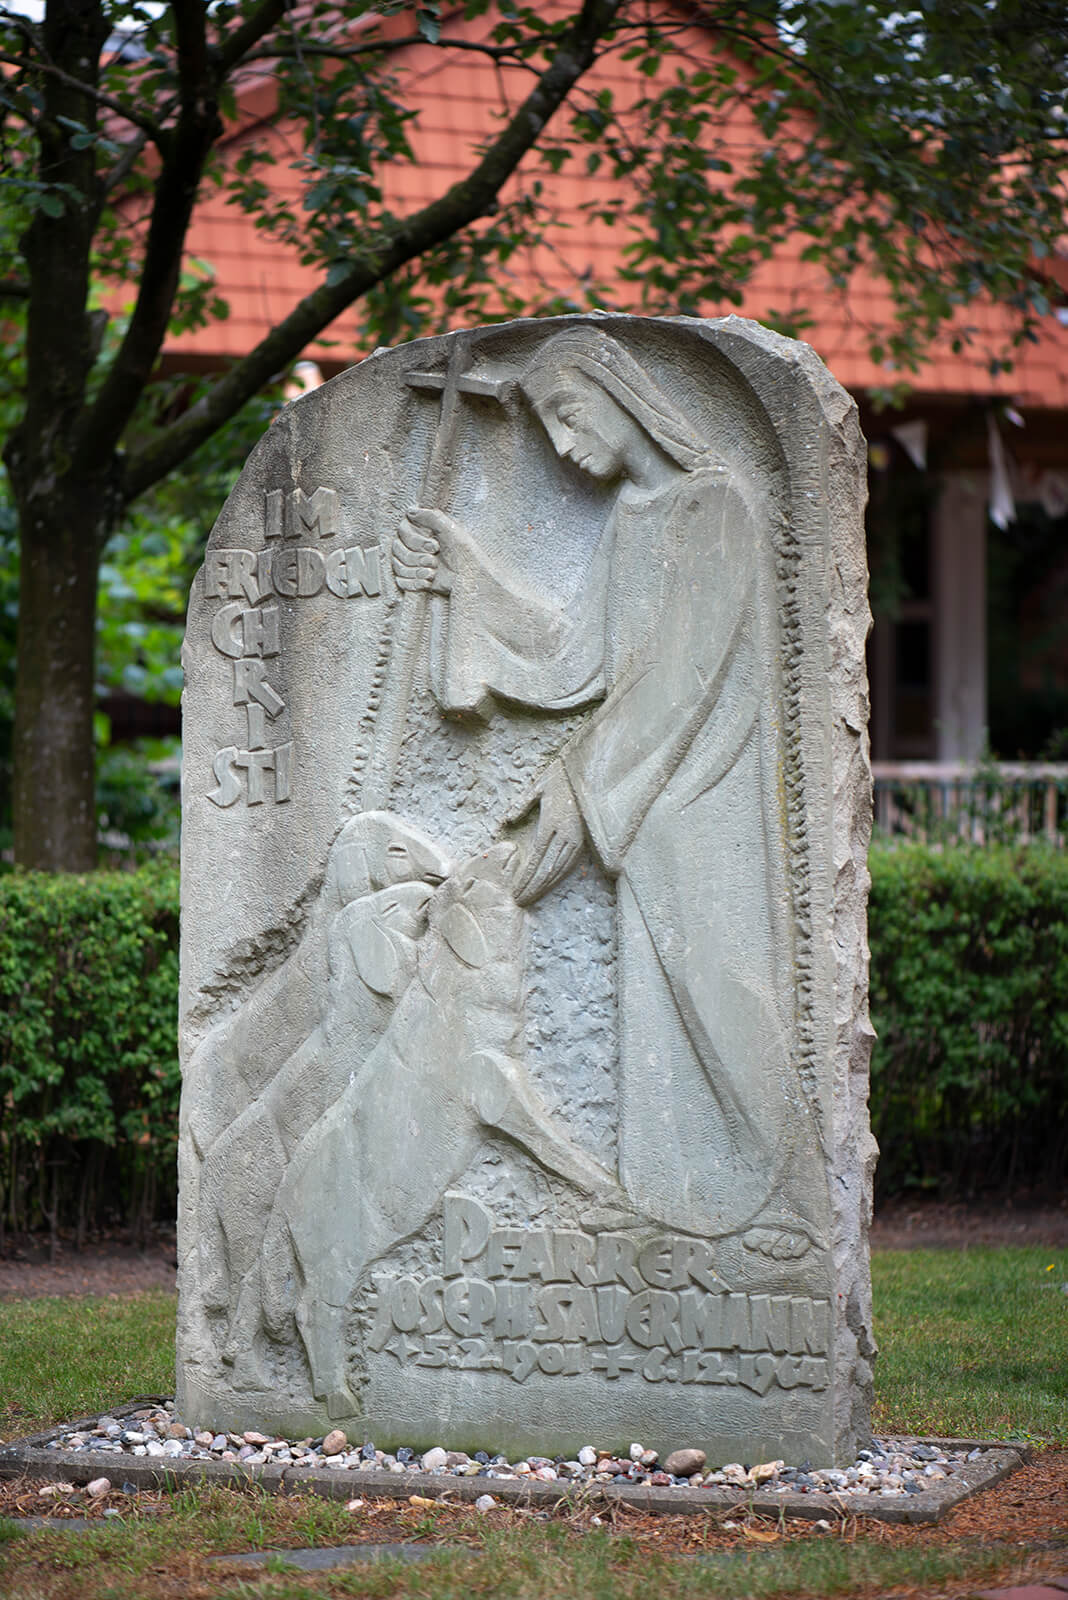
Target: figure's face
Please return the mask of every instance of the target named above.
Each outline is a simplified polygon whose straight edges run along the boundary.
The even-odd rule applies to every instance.
[[[611,481],[625,470],[628,443],[634,424],[604,391],[595,385],[575,382],[558,390],[537,407],[537,413],[554,447],[561,458],[570,460],[583,471],[598,481]]]

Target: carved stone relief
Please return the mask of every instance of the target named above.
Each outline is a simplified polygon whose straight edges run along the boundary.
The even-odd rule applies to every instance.
[[[215,528],[191,599],[185,658],[179,1400],[186,1421],[319,1432],[338,1422],[377,1440],[564,1450],[611,1428],[665,1446],[684,1440],[733,1459],[773,1455],[826,1461],[850,1452],[867,1427],[871,1348],[866,1243],[873,1150],[866,1123],[866,725],[862,446],[852,405],[809,350],[741,320],[660,322],[597,316],[483,329],[384,351],[286,409],[256,449]]]

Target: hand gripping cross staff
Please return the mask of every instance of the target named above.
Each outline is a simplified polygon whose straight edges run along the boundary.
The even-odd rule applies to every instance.
[[[400,618],[374,727],[372,747],[360,791],[360,809],[364,811],[388,808],[427,618],[430,597],[425,586],[401,586]],[[502,400],[512,380],[474,376],[466,373],[470,357],[466,340],[455,339],[446,368],[436,371],[408,371],[404,381],[414,390],[441,393],[440,415],[424,477],[421,502],[425,506],[441,505],[451,472],[460,433],[462,393]]]

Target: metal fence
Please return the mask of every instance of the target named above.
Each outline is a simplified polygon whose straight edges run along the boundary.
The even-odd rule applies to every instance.
[[[873,767],[876,828],[885,836],[903,837],[929,844],[956,842],[989,843],[1025,843],[1041,839],[1061,848],[1068,844],[1068,764],[1008,763],[875,763]]]

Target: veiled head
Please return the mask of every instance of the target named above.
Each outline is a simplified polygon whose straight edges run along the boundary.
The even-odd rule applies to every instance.
[[[708,460],[707,447],[641,364],[619,343],[597,329],[573,328],[553,337],[540,347],[519,382],[560,457],[569,459],[595,479],[608,481],[630,472],[639,458],[654,449],[666,464],[689,471]]]
[[[637,443],[640,432],[637,425],[606,391],[577,371],[572,369],[561,375],[562,379],[546,396],[534,402],[534,408],[558,455],[573,462],[579,468],[598,481],[610,481],[621,475]]]

